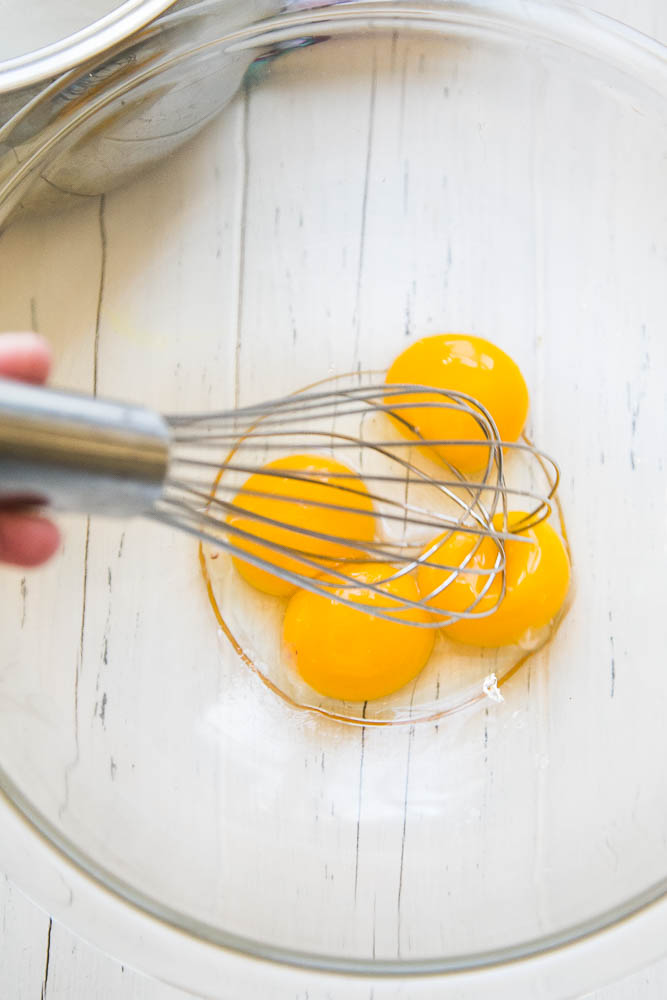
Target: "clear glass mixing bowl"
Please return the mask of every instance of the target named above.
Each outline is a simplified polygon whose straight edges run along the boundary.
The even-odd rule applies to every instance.
[[[193,541],[150,524],[69,520],[60,557],[39,574],[1,573],[2,649],[0,668],[0,782],[5,795],[62,851],[121,897],[202,938],[247,953],[319,968],[405,974],[479,966],[545,949],[606,925],[664,894],[667,863],[664,564],[667,547],[665,440],[667,197],[664,50],[616,25],[572,9],[537,3],[378,2],[301,9],[216,37],[216,4],[205,4],[175,41],[163,66],[154,49],[148,69],[136,52],[59,119],[52,108],[37,127],[24,118],[29,153],[2,175],[5,215],[40,189],[63,188],[82,203],[73,214],[10,224],[0,240],[0,324],[39,327],[55,340],[58,383],[171,410],[202,410],[273,396],[339,372],[384,367],[411,338],[445,329],[478,332],[498,343],[520,362],[532,393],[530,431],[562,464],[561,491],[577,576],[572,609],[553,642],[500,688],[505,702],[488,701],[436,723],[377,728],[348,726],[291,709],[264,686],[220,635],[205,593]],[[198,124],[215,110],[201,76],[229,70],[239,71],[224,109],[197,138],[140,180],[103,196],[71,182],[82,148],[132,158],[138,121],[159,127],[161,102],[177,88],[188,90]],[[112,183],[101,169],[99,191]]]

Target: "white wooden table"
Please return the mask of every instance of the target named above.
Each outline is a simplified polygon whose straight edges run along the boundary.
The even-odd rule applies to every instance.
[[[95,950],[71,934],[66,928],[55,923],[4,877],[0,876],[0,999],[12,1000],[91,1000],[187,1000],[188,995],[165,985],[151,981]],[[590,0],[591,6],[638,28],[667,43],[667,2],[663,0]],[[595,1000],[657,1000],[667,995],[667,959],[619,983],[602,988],[589,996]],[[302,1000],[303,993],[295,987],[294,1000]],[[33,325],[38,325],[36,316],[32,316]]]

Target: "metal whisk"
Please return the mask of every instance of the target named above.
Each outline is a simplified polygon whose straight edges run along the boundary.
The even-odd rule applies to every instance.
[[[557,465],[528,442],[503,444],[490,413],[471,396],[416,385],[346,384],[340,378],[335,389],[314,389],[256,405],[213,413],[165,416],[146,409],[0,379],[0,506],[48,505],[55,509],[121,517],[144,516],[189,533],[287,581],[383,618],[438,628],[460,618],[491,615],[504,596],[505,541],[548,517],[559,476]],[[287,522],[242,507],[243,522],[235,518],[247,478],[261,470],[263,484],[254,496],[286,503],[285,493],[272,489],[272,476],[286,477],[310,483],[326,481],[327,491],[305,508],[304,523]],[[423,438],[413,425],[414,414],[425,408],[442,411],[443,429],[451,412],[468,414],[475,423],[477,439]],[[429,605],[462,571],[486,576],[478,596],[465,611],[446,613]],[[346,538],[308,525],[308,507],[372,518],[374,531]],[[444,574],[438,587],[414,601],[387,595],[386,583],[416,571],[424,561]],[[309,453],[338,459],[352,472],[264,470],[266,463],[277,457]],[[380,606],[359,601],[360,583],[351,574],[353,564],[381,562],[387,571],[380,581],[363,587],[384,594]],[[439,449],[473,445],[482,449],[482,474],[469,479]],[[473,546],[458,566],[439,561],[438,552],[454,531],[470,534]],[[474,557],[485,538],[491,538],[498,551],[493,567],[475,568]],[[506,466],[513,453],[524,460],[525,484],[509,486]],[[318,543],[341,543],[354,554],[333,561],[316,550]],[[482,611],[478,606],[500,573],[504,582],[495,605]],[[529,514],[509,531],[507,516],[512,496]],[[289,544],[267,538],[267,528],[289,528]],[[372,509],[360,514],[359,495],[370,497]],[[493,526],[496,514],[502,513],[502,530]],[[290,569],[279,565],[288,556]]]

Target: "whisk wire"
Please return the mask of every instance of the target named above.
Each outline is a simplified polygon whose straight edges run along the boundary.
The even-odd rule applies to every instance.
[[[506,541],[531,542],[526,533],[550,515],[559,479],[558,465],[528,441],[503,442],[489,410],[469,395],[426,387],[378,383],[331,390],[311,391],[239,409],[167,418],[172,438],[170,469],[163,494],[152,516],[200,538],[260,570],[273,574],[293,585],[382,618],[429,628],[493,614],[505,596]],[[443,431],[451,414],[467,415],[479,436],[425,438],[416,426],[421,410],[442,418]],[[309,455],[354,456],[358,468],[289,468],[289,462],[272,469],[265,464],[270,455]],[[435,587],[414,600],[391,593],[391,583],[426,566],[443,575]],[[434,605],[461,574],[482,581],[465,610],[448,611]],[[505,459],[538,463],[545,485],[544,491],[506,482]],[[480,448],[484,466],[478,476],[469,477],[452,461],[443,459],[441,449]],[[456,566],[440,554],[454,534],[461,532],[470,538],[471,544]],[[353,570],[362,562],[381,563],[387,571],[374,583],[360,583]],[[315,527],[308,520],[315,512],[358,517],[343,523],[351,530],[339,532],[320,519]],[[493,565],[481,564],[475,558],[487,538],[496,546]],[[520,501],[531,508],[519,519],[509,522],[510,501]],[[283,492],[285,482],[319,488],[300,500],[298,488]],[[370,518],[377,528],[371,537],[360,529]],[[368,592],[382,599],[370,605],[362,599]],[[487,599],[497,579],[501,579],[492,603]],[[358,538],[350,525],[360,525]],[[397,430],[395,437],[387,433],[389,426]]]

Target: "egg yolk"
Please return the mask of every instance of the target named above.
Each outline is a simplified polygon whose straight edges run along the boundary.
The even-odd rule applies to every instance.
[[[482,404],[489,412],[496,424],[501,440],[512,442],[517,440],[523,429],[528,412],[529,398],[525,381],[517,365],[507,354],[487,340],[474,336],[448,333],[424,338],[412,344],[395,359],[388,372],[386,382],[393,384],[414,384],[467,394]],[[486,434],[470,413],[428,406],[401,410],[399,416],[407,420],[425,439],[486,441]],[[435,449],[441,458],[464,472],[475,472],[485,467],[489,457],[489,448],[473,445],[442,445]],[[445,402],[442,397],[426,395],[401,397],[400,402]]]
[[[495,647],[518,642],[529,629],[539,629],[550,623],[561,608],[568,591],[570,580],[569,560],[562,540],[550,524],[545,521],[523,532],[519,526],[515,533],[528,538],[530,542],[505,540],[505,595],[497,609],[487,617],[461,619],[442,629],[447,636],[460,642],[486,647]],[[466,566],[445,589],[431,599],[427,596],[449,577],[448,571],[424,564],[418,570],[419,590],[429,605],[445,612],[488,611],[497,605],[502,591],[502,574],[498,572],[474,609],[470,607],[480,596],[488,582],[499,552],[497,545],[491,538],[484,538]],[[478,537],[465,532],[453,532],[428,560],[450,566],[460,566],[465,558],[475,547]],[[522,512],[511,512],[508,522],[510,532],[528,516]],[[493,522],[496,529],[502,531],[503,517],[501,513],[496,515]]]
[[[283,626],[284,639],[295,667],[307,684],[325,696],[348,701],[366,701],[389,695],[416,677],[428,660],[434,645],[434,629],[416,627],[409,622],[427,622],[427,613],[416,609],[405,609],[399,621],[389,621],[337,602],[336,597],[350,598],[362,605],[388,608],[395,604],[392,598],[419,600],[417,583],[412,575],[385,582],[380,593],[368,589],[367,584],[383,583],[396,568],[388,564],[364,563],[345,571],[360,583],[358,589],[331,588],[331,597],[300,590],[289,600]]]
[[[276,567],[310,577],[318,575],[324,567],[346,558],[365,558],[350,542],[371,542],[375,533],[372,501],[360,477],[348,467],[330,458],[314,455],[297,454],[273,461],[249,477],[234,500],[236,511],[227,517],[227,524],[253,535],[251,540],[230,532],[230,539],[238,549],[266,560]],[[259,569],[236,554],[232,559],[237,570],[248,583],[263,592],[276,596],[287,596],[297,591],[297,586],[264,569]],[[316,561],[318,565],[309,567],[290,555],[271,549],[264,541],[286,546]],[[242,512],[268,518],[281,524],[268,524],[246,515]],[[314,537],[304,532],[314,532],[334,536],[336,541]],[[339,511],[334,507],[352,508]]]

